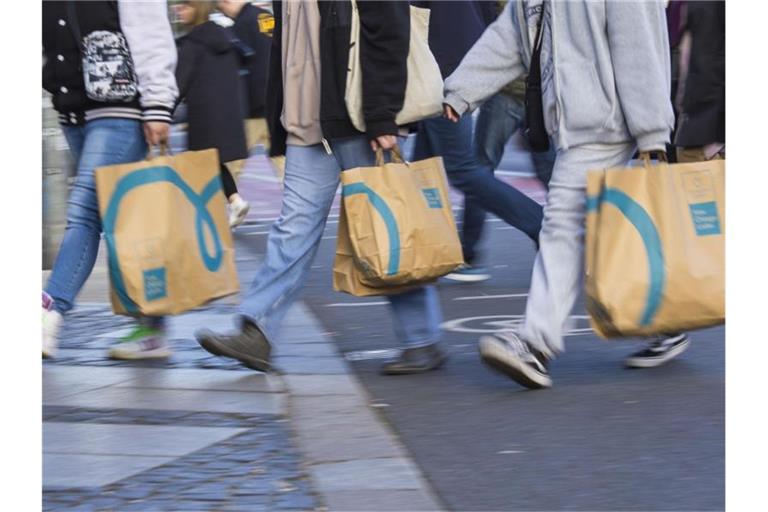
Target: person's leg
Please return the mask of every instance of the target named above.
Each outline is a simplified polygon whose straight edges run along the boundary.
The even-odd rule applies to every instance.
[[[558,153],[551,180],[540,238],[540,247],[534,265],[524,321],[518,332],[484,337],[480,340],[481,356],[484,362],[525,386],[533,388],[550,386],[551,382],[546,367],[546,362],[564,350],[562,332],[580,291],[583,274],[584,235],[586,208],[586,178],[588,170],[626,165],[636,149],[632,144],[577,146]]]
[[[440,152],[444,159],[447,175],[452,185],[474,199],[487,211],[493,213],[510,225],[522,231],[535,242],[538,238],[542,217],[542,207],[520,191],[495,177],[491,168],[480,161],[473,146],[471,117],[465,116],[457,124],[442,118],[430,119],[430,139],[433,145],[440,144]]]
[[[94,169],[103,166],[137,161],[145,158],[147,149],[140,122],[126,119],[99,119],[90,122],[84,127],[81,150],[73,149],[73,153],[80,154],[77,165],[77,175],[68,200],[67,223],[64,236],[45,291],[54,299],[54,309],[63,315],[74,307],[75,298],[92,271],[96,258],[100,240],[101,226],[94,176]],[[68,140],[77,140],[69,135]]]
[[[480,157],[484,163],[494,169],[498,168],[502,159],[506,144],[523,123],[524,119],[524,104],[522,100],[502,93],[498,93],[490,98],[480,107],[475,128],[475,142]]]
[[[196,338],[204,349],[215,355],[233,358],[252,369],[266,371],[270,369],[271,343],[277,337],[282,320],[303,287],[320,243],[327,218],[338,185],[340,169],[334,157],[327,154],[322,145],[306,146],[289,145],[287,149],[284,188],[281,215],[272,226],[268,237],[265,257],[240,306],[242,325],[240,332],[233,335],[222,335],[206,330],[196,333]]]
[[[414,373],[434,369],[442,365],[447,356],[437,347],[440,337],[441,311],[436,290],[433,286],[426,286],[404,293],[387,296],[393,316],[396,335],[404,349],[399,358],[384,364],[383,371],[388,374],[397,374]],[[365,137],[355,137],[341,140],[332,141],[332,149],[342,169],[351,169],[357,167],[374,165],[375,155]]]
[[[223,187],[223,192],[229,203],[229,224],[232,229],[241,224],[245,219],[249,210],[250,205],[239,195],[236,183],[227,165],[222,163],[220,166],[220,171]]]

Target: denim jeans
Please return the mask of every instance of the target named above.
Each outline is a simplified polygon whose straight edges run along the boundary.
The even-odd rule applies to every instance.
[[[54,309],[63,315],[73,308],[76,297],[93,269],[99,247],[101,228],[94,175],[94,170],[102,166],[139,161],[146,157],[147,149],[141,123],[135,120],[112,118],[92,120],[84,126],[62,126],[65,135],[77,167],[77,174],[68,199],[67,222],[64,236],[45,291],[55,300]]]
[[[506,144],[514,133],[523,126],[525,118],[525,106],[523,100],[499,93],[491,97],[480,107],[475,127],[475,141],[480,158],[484,159],[485,163],[495,169],[500,165]],[[532,152],[531,154],[537,178],[547,187],[552,174],[556,154],[555,153],[554,144],[550,144],[550,150],[543,153]]]
[[[375,157],[366,138],[360,136],[329,141],[333,154],[328,154],[322,145],[303,146],[289,145],[287,149],[282,208],[280,216],[270,229],[265,258],[242,302],[241,314],[259,327],[268,339],[275,340],[281,322],[291,305],[295,301],[306,281],[321,240],[329,212],[335,196],[343,169],[374,165]],[[441,316],[437,293],[433,286],[426,286],[412,291],[387,297],[393,315],[396,335],[404,347],[415,347],[429,345],[439,340]]]
[[[464,258],[467,263],[472,263],[476,258],[476,246],[481,236],[485,218],[485,210],[493,213],[510,225],[520,230],[537,243],[542,219],[542,207],[517,189],[494,177],[492,166],[480,159],[473,138],[473,124],[471,116],[463,116],[458,123],[442,118],[432,118],[420,122],[415,146],[413,159],[418,160],[435,156],[442,156],[449,182],[465,194],[464,218],[461,235]]]

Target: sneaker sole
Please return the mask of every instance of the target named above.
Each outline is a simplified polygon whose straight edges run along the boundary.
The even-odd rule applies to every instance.
[[[234,359],[238,361],[245,366],[256,371],[268,372],[272,369],[272,365],[267,361],[234,351],[225,346],[220,344],[215,341],[207,338],[198,339],[198,343],[208,352],[216,356]]]
[[[422,373],[427,373],[425,372],[436,370],[443,366],[448,359],[448,355],[443,355],[440,359],[427,367],[406,369],[400,370],[389,370],[382,368],[380,373],[383,375],[408,375]]]
[[[525,363],[517,358],[509,357],[509,352],[503,343],[499,342],[493,336],[482,336],[479,342],[479,348],[481,361],[491,369],[508,377],[521,385],[530,389],[540,389],[552,387],[552,382],[551,378],[533,370]]]
[[[108,354],[110,359],[121,360],[132,360],[155,359],[165,359],[171,356],[173,352],[168,349],[162,349],[139,352],[123,351],[119,349],[111,349]]]
[[[451,273],[442,277],[445,279],[458,282],[479,282],[484,281],[490,279],[491,275],[469,275]]]
[[[653,358],[636,358],[630,357],[625,360],[625,366],[628,368],[651,368],[660,366],[675,358],[684,352],[690,345],[690,339],[685,339],[685,341],[681,342],[673,348],[659,357]]]
[[[248,213],[250,208],[250,204],[246,204],[246,205],[243,209],[237,216],[234,220],[230,222],[230,227],[233,228],[238,226],[243,223]]]

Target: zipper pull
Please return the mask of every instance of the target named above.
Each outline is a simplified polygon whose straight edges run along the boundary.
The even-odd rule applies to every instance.
[[[328,155],[332,155],[332,151],[330,146],[328,142],[325,138],[322,138],[322,143],[325,149],[325,150]]]

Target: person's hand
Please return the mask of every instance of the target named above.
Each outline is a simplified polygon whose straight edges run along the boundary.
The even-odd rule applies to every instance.
[[[384,150],[389,150],[393,148],[397,145],[397,137],[394,135],[381,135],[370,141],[371,147],[373,151],[375,151],[380,148]]]
[[[449,104],[443,104],[444,108],[443,114],[445,118],[455,123],[459,122],[460,116]]]
[[[148,145],[153,146],[163,144],[167,144],[169,138],[170,128],[169,123],[154,121],[143,122],[143,128],[146,141]]]

